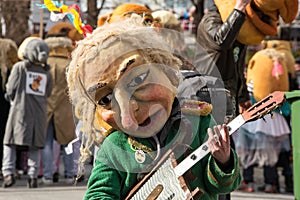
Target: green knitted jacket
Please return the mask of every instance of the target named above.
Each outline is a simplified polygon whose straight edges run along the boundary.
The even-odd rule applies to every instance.
[[[135,149],[129,144],[127,135],[119,131],[115,131],[108,136],[104,141],[99,150],[95,164],[88,182],[88,188],[84,198],[85,200],[104,199],[109,199],[113,200],[124,199],[131,189],[138,183],[137,178],[137,172],[140,172],[146,164],[150,164],[152,160],[151,156],[146,153],[145,156],[146,160],[142,163],[138,163],[135,158]],[[223,172],[218,166],[213,157],[209,154],[192,167],[192,172],[197,178],[187,183],[192,190],[198,186],[203,193],[200,197],[200,199],[210,200],[211,199],[218,199],[218,194],[228,193],[234,190],[240,185],[241,177],[237,156],[234,150],[232,150],[232,157],[234,161],[234,168],[228,173]],[[193,122],[192,130],[194,135],[194,138],[191,145],[192,151],[201,145],[207,137],[207,128],[211,127],[215,124],[210,115],[202,117],[188,116],[188,119]],[[137,141],[151,148],[155,149],[148,140],[139,138]],[[172,141],[174,134],[169,134],[167,138],[167,143]]]

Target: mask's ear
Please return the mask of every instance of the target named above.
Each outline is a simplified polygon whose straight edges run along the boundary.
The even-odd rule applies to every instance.
[[[112,13],[107,13],[109,14],[104,14],[99,17],[97,23],[97,25],[98,27],[103,25],[108,22],[110,18],[112,15]]]
[[[295,18],[297,14],[298,10],[298,0],[284,0],[284,6],[283,6],[279,9],[279,13],[282,18],[283,19],[285,23],[291,23]]]

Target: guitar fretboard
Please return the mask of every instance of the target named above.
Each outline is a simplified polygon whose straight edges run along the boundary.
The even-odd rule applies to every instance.
[[[192,167],[199,161],[209,153],[210,151],[208,144],[208,142],[206,141],[199,147],[188,156],[182,161],[174,168],[176,176],[179,177],[181,176]],[[242,115],[239,115],[230,122],[227,124],[229,131],[230,136],[233,133],[241,126],[245,123],[245,121]]]

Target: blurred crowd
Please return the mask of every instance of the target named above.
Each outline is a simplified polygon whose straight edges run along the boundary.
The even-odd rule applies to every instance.
[[[28,38],[18,47],[11,39],[0,38],[0,61],[1,67],[0,86],[0,153],[1,179],[3,188],[12,187],[18,179],[24,176],[28,177],[28,188],[35,188],[39,185],[51,185],[61,181],[69,185],[86,180],[79,165],[80,159],[82,126],[69,99],[66,77],[66,70],[71,60],[71,53],[76,47],[76,43],[84,38],[69,22],[59,22],[49,29],[43,38],[33,35]],[[284,192],[293,193],[292,139],[291,112],[288,104],[284,106],[283,113],[275,112],[275,120],[266,117],[267,124],[261,119],[248,123],[239,130],[232,140],[232,144],[241,158],[240,162],[243,176],[243,182],[239,189],[246,192],[253,192],[260,190],[269,193],[278,193],[283,191],[279,188],[284,188]],[[288,85],[284,87],[284,91],[300,90],[300,56],[294,56],[289,41],[282,41],[278,38],[266,38],[257,51],[247,60],[241,56],[237,56],[241,61],[232,60],[232,65],[239,65],[241,73],[237,72],[235,68],[226,73],[219,69],[226,89],[231,90],[235,106],[232,116],[236,116],[260,100],[253,89],[253,85],[268,78],[264,70],[259,72],[253,70],[264,66],[259,65],[259,56],[271,57],[268,49],[277,50],[281,44],[286,42],[284,54],[276,52],[272,53],[271,63],[279,61],[279,65],[286,68],[279,70],[279,75],[285,74],[281,82],[285,81]],[[192,49],[185,45],[184,31],[197,32],[196,39],[198,43],[208,48],[213,41],[203,42],[207,36],[204,32],[205,22],[205,17],[197,27],[193,22],[193,14],[196,8],[192,7],[178,15],[169,10],[157,11],[153,12],[153,16],[160,19],[161,27],[171,28],[182,33],[180,46],[172,46],[188,57]],[[264,183],[262,187],[256,185],[253,173],[254,167],[262,167],[264,171]],[[241,87],[232,89],[232,85],[242,85],[241,80],[246,86],[245,101],[241,101],[242,97],[237,94]],[[238,54],[247,50],[247,46],[237,46],[231,49],[232,54]],[[285,179],[285,186],[279,185],[279,167]],[[214,6],[207,4],[206,13],[211,14],[216,10]],[[221,52],[218,58],[228,54],[220,48],[217,52]],[[187,69],[202,71],[186,64]],[[229,62],[225,64],[219,63],[221,68],[225,68]],[[234,79],[235,83],[231,83],[228,79]],[[284,59],[292,61],[284,63]],[[242,74],[243,78],[237,77]],[[63,166],[63,171],[59,168]],[[229,76],[233,74],[237,76]]]
[[[21,175],[28,175],[28,188],[36,188],[40,182],[45,185],[50,185],[63,179],[66,184],[74,184],[77,175],[80,141],[73,141],[76,139],[75,126],[72,109],[67,92],[67,87],[65,73],[70,61],[71,52],[74,48],[75,41],[83,38],[71,24],[66,22],[62,22],[53,26],[46,34],[45,38],[40,38],[34,35],[25,39],[19,47],[11,39],[1,39],[1,76],[1,144],[3,147],[1,153],[1,177],[3,181],[2,187],[11,187]],[[63,162],[64,169],[62,174],[60,174],[60,162]],[[81,177],[78,181],[82,181],[85,177]],[[70,38],[68,34],[74,34]]]

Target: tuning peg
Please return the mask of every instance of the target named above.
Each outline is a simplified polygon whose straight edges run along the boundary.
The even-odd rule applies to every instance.
[[[263,117],[262,118],[265,123],[267,123],[266,119]]]
[[[282,111],[283,110],[279,109],[280,114],[283,115]]]
[[[270,114],[272,120],[273,118],[274,120],[274,115],[272,111]]]

